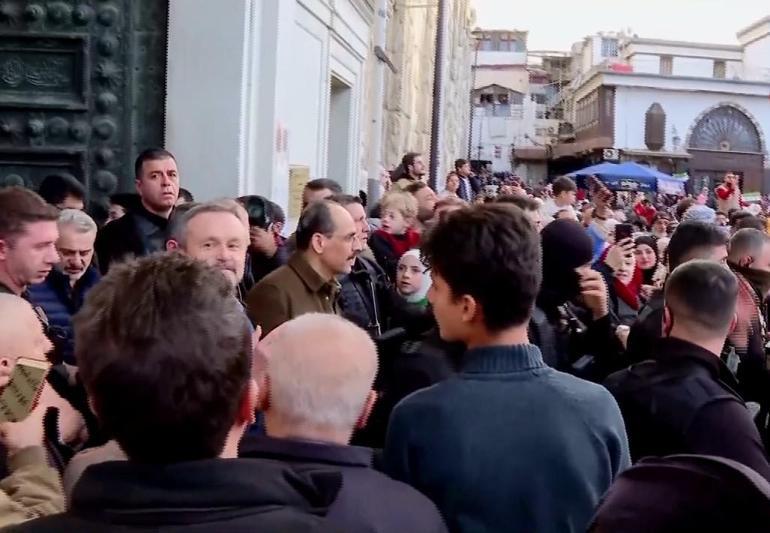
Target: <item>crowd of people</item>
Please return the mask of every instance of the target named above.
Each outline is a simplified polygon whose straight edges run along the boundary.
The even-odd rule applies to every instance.
[[[49,175],[36,192],[18,187],[0,188],[0,388],[7,388],[19,358],[47,361],[51,366],[33,409],[23,420],[1,422],[0,525],[19,532],[108,531],[580,532],[767,531],[770,527],[770,465],[768,461],[770,389],[766,298],[770,292],[770,239],[761,206],[747,206],[732,172],[711,195],[677,199],[611,191],[595,178],[582,190],[567,176],[535,190],[517,178],[474,174],[468,161],[459,159],[438,193],[425,182],[426,166],[420,153],[406,154],[375,206],[327,178],[307,182],[296,229],[278,204],[259,195],[194,202],[171,152],[151,148],[136,158],[136,194],[115,194],[108,209],[87,214],[83,186],[66,176]]]

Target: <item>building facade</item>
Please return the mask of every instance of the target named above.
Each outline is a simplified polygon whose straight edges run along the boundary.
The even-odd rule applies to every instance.
[[[473,60],[473,90],[471,96],[473,107],[470,148],[471,159],[491,163],[491,171],[515,174],[532,184],[545,182],[547,178],[549,147],[558,134],[559,120],[550,116],[549,105],[558,93],[554,88],[550,72],[541,65],[537,67],[528,64],[527,33],[520,31],[475,30],[474,34],[478,47]]]
[[[569,95],[571,102],[570,125],[575,137],[554,147],[553,156],[557,161],[570,163],[574,168],[606,159],[642,161],[666,172],[688,172],[695,190],[703,186],[711,188],[730,170],[741,173],[745,192],[770,192],[770,177],[766,137],[770,123],[770,16],[737,33],[738,45],[720,45],[647,39],[623,35],[617,36],[617,48],[603,42],[601,35],[584,41],[614,54],[608,57],[580,46],[575,63],[578,67]]]
[[[112,192],[133,190],[133,159],[146,146],[164,146],[177,156],[183,186],[201,199],[260,193],[291,209],[304,180],[331,177],[352,193],[365,188],[372,109],[384,105],[383,140],[376,149],[384,167],[397,163],[404,151],[428,151],[430,138],[436,6],[390,0],[386,51],[397,70],[387,75],[387,90],[381,102],[371,102],[372,76],[376,61],[372,47],[375,0],[113,0],[105,3],[74,0],[33,4],[24,0],[0,1],[0,77],[0,185],[16,183],[34,187],[49,173],[68,173],[85,184],[92,200],[103,201]],[[441,165],[466,152],[468,130],[472,12],[469,0],[447,0],[445,83],[443,87]]]
[[[437,3],[414,2],[410,3],[392,0],[389,4],[387,42],[387,52],[396,70],[386,70],[386,86],[384,104],[382,162],[384,168],[391,169],[398,165],[403,155],[411,151],[422,153],[427,157],[430,147],[432,120],[435,43],[437,16]],[[446,0],[448,4],[445,47],[444,81],[442,85],[442,103],[440,112],[442,133],[437,174],[440,185],[455,159],[466,156],[470,116],[470,103],[469,99],[473,45],[471,30],[475,16],[468,0]]]

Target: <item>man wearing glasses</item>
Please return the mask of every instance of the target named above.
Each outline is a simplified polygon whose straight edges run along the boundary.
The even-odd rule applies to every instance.
[[[356,224],[348,211],[337,203],[324,200],[309,204],[300,217],[296,233],[297,251],[289,258],[288,263],[269,274],[253,287],[246,299],[247,311],[254,325],[261,326],[263,333],[267,334],[281,324],[303,314],[314,312],[338,314],[337,298],[340,291],[336,277],[350,272],[357,255],[363,247]]]

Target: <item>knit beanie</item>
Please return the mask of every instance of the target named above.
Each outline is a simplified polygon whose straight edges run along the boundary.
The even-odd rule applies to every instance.
[[[713,224],[716,222],[716,212],[707,206],[703,205],[694,205],[685,212],[682,218],[682,222],[691,220],[695,220]]]

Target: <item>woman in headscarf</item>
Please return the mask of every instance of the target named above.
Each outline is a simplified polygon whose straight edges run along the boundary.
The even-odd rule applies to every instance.
[[[660,265],[659,254],[659,249],[656,238],[650,235],[645,235],[635,238],[635,254],[636,264],[642,273],[642,295],[646,298],[650,297],[644,293],[649,291],[644,287],[650,287],[650,290],[655,287],[655,275]]]
[[[426,268],[421,260],[419,250],[411,249],[404,253],[404,255],[400,258],[397,269],[396,286],[397,292],[409,303],[414,304],[422,308],[426,308],[428,304],[427,295],[431,285],[431,281],[430,277],[426,272]]]

